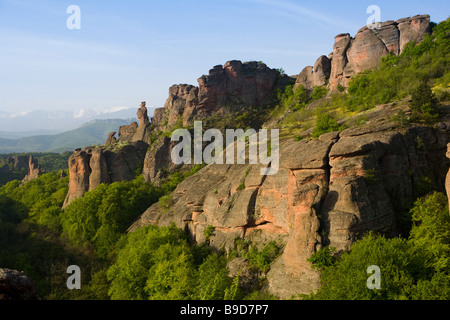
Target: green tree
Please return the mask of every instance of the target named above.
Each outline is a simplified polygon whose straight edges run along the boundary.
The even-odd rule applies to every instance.
[[[417,87],[412,90],[411,95],[412,103],[411,101],[412,117],[411,115],[413,121],[423,121],[427,122],[435,120],[438,116],[437,109],[437,99],[432,91],[430,86],[425,82],[421,82]]]
[[[308,260],[321,270],[321,279],[322,287],[314,294],[300,296],[306,299],[355,299],[360,300],[371,299],[381,299],[385,300],[396,299],[450,299],[450,276],[449,271],[450,247],[450,219],[446,196],[440,193],[433,193],[426,197],[418,199],[411,210],[412,214],[413,225],[409,239],[398,238],[388,238],[370,233],[353,244],[350,251],[342,253],[338,259],[329,249],[321,249]],[[378,265],[381,270],[381,289],[369,290],[366,285],[368,277],[366,270],[370,265]]]
[[[157,295],[160,291],[148,282],[150,269],[154,271],[164,265],[164,254],[169,254],[164,249],[158,250],[161,246],[168,245],[174,248],[175,251],[182,252],[186,250],[186,235],[179,229],[174,226],[160,228],[153,226],[147,226],[127,235],[124,239],[120,241],[121,247],[118,252],[116,260],[109,269],[107,273],[108,279],[111,283],[109,294],[112,299],[129,300],[146,300]],[[161,284],[160,290],[168,289]],[[164,279],[155,279],[161,281]]]
[[[427,267],[431,267],[436,271],[450,270],[450,217],[448,207],[448,198],[442,193],[435,192],[425,197],[421,198],[416,201],[415,206],[411,209],[413,225],[410,235],[410,242],[419,250],[426,255],[426,259],[424,263]]]
[[[201,300],[222,300],[228,287],[230,287],[232,283],[232,279],[228,275],[227,261],[225,257],[221,256],[214,252],[207,257],[204,262],[200,265],[198,273],[198,298]]]
[[[318,115],[316,121],[315,127],[312,133],[313,138],[317,138],[321,135],[330,132],[338,131],[341,127],[337,122],[330,114],[323,112]]]

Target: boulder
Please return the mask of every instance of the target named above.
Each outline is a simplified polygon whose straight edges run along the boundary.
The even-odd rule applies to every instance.
[[[330,78],[331,68],[331,60],[325,56],[321,56],[315,63],[314,67],[309,66],[304,68],[301,73],[297,77],[296,82],[294,86],[294,91],[299,85],[303,85],[306,89],[311,91],[316,86],[323,86],[328,84],[328,79]]]
[[[0,300],[8,300],[23,301],[40,300],[36,293],[35,289],[34,284],[24,273],[19,271],[5,268],[0,268]]]
[[[138,123],[136,122],[134,122],[129,125],[121,126],[119,129],[119,136],[118,141],[121,142],[131,141],[136,133],[138,129]]]
[[[117,140],[115,136],[116,134],[116,132],[113,132],[109,133],[108,137],[105,143],[105,146],[109,146],[113,145],[117,143]]]

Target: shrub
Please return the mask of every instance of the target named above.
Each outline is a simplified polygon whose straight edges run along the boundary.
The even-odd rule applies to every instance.
[[[341,127],[337,122],[330,114],[326,113],[322,113],[317,116],[316,121],[315,127],[312,133],[312,137],[317,138],[323,134],[340,130],[342,128]]]
[[[432,91],[430,86],[425,82],[421,82],[417,87],[412,90],[411,95],[412,102],[411,100],[412,119],[418,121],[423,121],[427,122],[435,120],[438,116],[437,111],[437,99]]]
[[[173,202],[173,197],[170,195],[165,195],[160,198],[158,202],[159,207],[165,210],[166,211],[170,208]]]
[[[441,299],[450,300],[450,218],[448,210],[448,200],[444,194],[435,192],[425,197],[418,199],[411,211],[413,225],[409,238],[388,238],[370,233],[353,244],[349,252],[343,252],[338,259],[333,259],[332,249],[322,249],[308,259],[317,269],[321,270],[321,281],[322,285],[318,291],[309,295],[300,295],[301,298],[308,299],[354,300],[373,299],[389,300],[394,299],[425,299],[430,300]],[[381,271],[381,289],[369,290],[366,285],[369,276],[366,272],[367,268],[372,265],[379,266]]]
[[[328,93],[328,89],[324,86],[315,86],[311,95],[311,100],[314,101],[324,98]]]

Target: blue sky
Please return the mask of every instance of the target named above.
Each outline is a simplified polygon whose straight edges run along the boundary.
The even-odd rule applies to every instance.
[[[355,35],[358,29],[365,25],[369,16],[366,12],[368,5],[380,6],[382,21],[428,13],[435,22],[443,21],[450,15],[450,2],[441,0],[385,1],[373,0],[369,1],[221,0],[130,1],[102,0],[0,0],[0,111],[28,111],[36,109],[51,109],[109,108],[121,106],[138,107],[141,100],[154,107],[162,107],[168,95],[168,89],[172,84],[187,83],[197,85],[197,79],[214,66],[235,59],[243,61],[263,61],[271,68],[283,68],[289,75],[298,74],[306,65],[312,65],[319,56],[331,52],[335,35],[345,32]],[[81,10],[81,30],[69,30],[66,26],[68,5],[78,5]]]

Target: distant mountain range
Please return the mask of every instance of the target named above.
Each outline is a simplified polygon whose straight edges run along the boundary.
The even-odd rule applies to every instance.
[[[98,120],[99,119],[88,122],[76,129],[60,133],[49,135],[41,135],[22,137],[15,139],[8,139],[0,138],[0,154],[13,153],[42,152],[59,152],[72,151],[77,148],[93,145],[104,144],[110,132],[118,130],[120,126],[129,124],[136,119],[128,119]],[[24,134],[23,132],[18,134]]]
[[[38,134],[53,134],[75,129],[86,123],[94,120],[125,119],[136,118],[136,114],[137,108],[119,107],[112,107],[114,108],[94,109],[62,110],[45,110],[23,111],[0,111],[0,138],[8,139],[19,138],[27,136],[32,136]],[[154,111],[149,107],[149,116]]]

